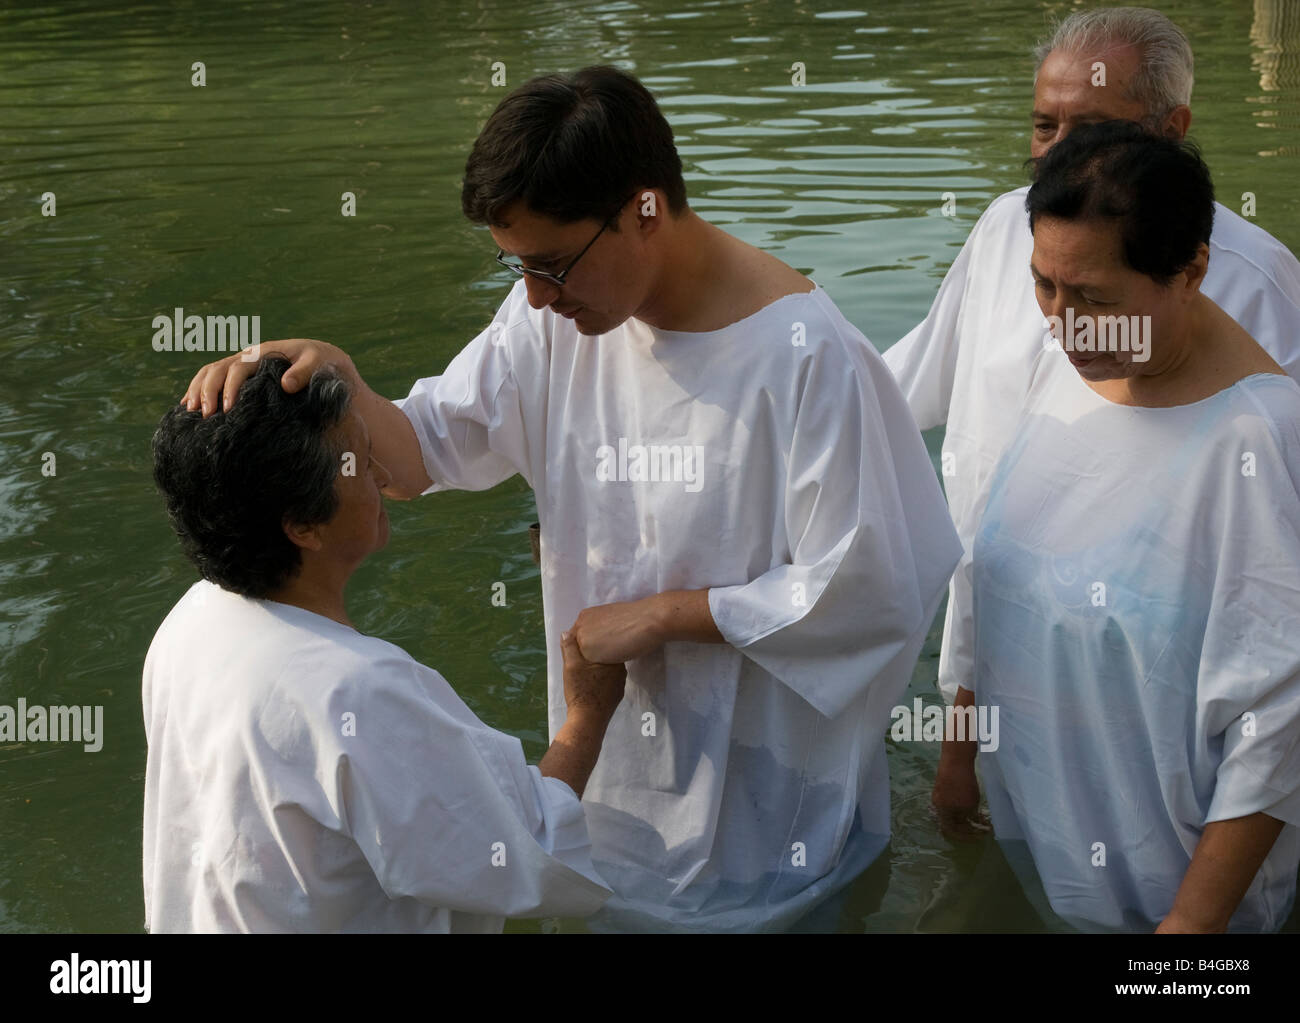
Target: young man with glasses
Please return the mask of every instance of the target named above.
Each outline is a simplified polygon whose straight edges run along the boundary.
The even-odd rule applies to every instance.
[[[568,629],[589,661],[627,664],[628,686],[583,799],[597,868],[614,891],[597,927],[750,930],[787,928],[858,875],[886,846],[889,834],[888,772],[883,738],[960,550],[931,463],[904,401],[880,357],[813,281],[701,219],[689,207],[670,128],[644,86],[611,67],[528,82],[500,103],[477,139],[467,164],[461,204],[470,220],[488,225],[502,260],[521,276],[491,323],[439,376],[417,381],[406,399],[393,404],[369,391],[346,353],[321,342],[299,340],[266,345],[295,359],[286,389],[329,362],[351,382],[397,498],[446,489],[486,489],[520,472],[534,489],[539,507],[552,735],[564,724],[560,635]],[[185,398],[207,412],[231,401],[247,370],[237,356],[200,371]]]

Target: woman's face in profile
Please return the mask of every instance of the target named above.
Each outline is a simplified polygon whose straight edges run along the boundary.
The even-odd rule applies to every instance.
[[[1031,266],[1037,300],[1052,333],[1079,374],[1087,381],[1102,381],[1151,372],[1165,364],[1171,352],[1171,325],[1181,322],[1177,286],[1166,287],[1124,264],[1118,223],[1110,220],[1072,220],[1043,216],[1036,218]]]
[[[389,537],[389,525],[382,490],[392,482],[384,466],[374,459],[371,439],[365,423],[353,408],[337,429],[344,450],[339,473],[335,481],[338,506],[333,518],[317,527],[325,548],[331,557],[349,564],[358,564],[367,556],[385,546]]]

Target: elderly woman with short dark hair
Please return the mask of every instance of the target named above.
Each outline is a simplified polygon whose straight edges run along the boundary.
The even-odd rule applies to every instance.
[[[1078,127],[1043,159],[1026,201],[1035,240],[1030,272],[1052,333],[1038,357],[1018,433],[993,474],[975,541],[968,585],[974,624],[960,639],[973,653],[973,691],[961,689],[957,703],[997,706],[1000,731],[996,750],[978,755],[995,832],[1036,900],[1046,894],[1048,922],[1087,930],[1270,931],[1283,924],[1294,900],[1300,837],[1300,389],[1241,327],[1198,290],[1206,271],[1213,202],[1209,172],[1192,146],[1148,135],[1130,122]],[[970,743],[945,743],[936,795],[973,787],[975,751]]]
[[[179,406],[166,413],[154,439],[155,476],[181,544],[203,577],[174,606],[153,640],[144,668],[143,699],[148,750],[144,822],[145,925],[153,931],[500,931],[505,916],[586,915],[610,894],[593,867],[580,797],[623,689],[624,667],[587,664],[570,636],[565,643],[566,723],[538,767],[528,767],[519,741],[481,723],[441,676],[393,645],[352,629],[344,604],[345,583],[362,561],[388,541],[388,524],[381,493],[389,474],[372,456],[366,425],[351,407],[348,384],[322,369],[294,395],[280,386],[288,359],[264,358],[233,408],[208,418]],[[217,657],[197,657],[214,635],[235,638]]]

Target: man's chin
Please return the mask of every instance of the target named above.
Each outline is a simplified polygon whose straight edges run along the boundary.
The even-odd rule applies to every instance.
[[[627,321],[628,317],[624,317],[616,322],[612,322],[608,319],[589,318],[585,310],[572,321],[577,331],[581,336],[594,337],[609,333]]]

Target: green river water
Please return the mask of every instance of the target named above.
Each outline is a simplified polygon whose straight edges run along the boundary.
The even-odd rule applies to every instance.
[[[153,351],[151,318],[172,311],[260,314],[262,338],[309,335],[342,344],[381,394],[404,395],[415,377],[438,372],[486,324],[511,283],[486,232],[461,219],[458,186],[469,144],[505,90],[492,85],[492,64],[503,62],[509,88],[536,74],[610,62],[636,73],[657,96],[677,135],[692,205],[702,216],[813,276],[880,350],[924,316],[942,275],[989,198],[1025,182],[1033,45],[1067,2],[892,0],[852,9],[846,0],[715,0],[711,2],[205,3],[8,3],[0,14],[0,703],[103,705],[103,749],[48,743],[0,744],[0,932],[142,930],[141,823],[145,746],[139,693],[143,658],[158,623],[196,576],[170,532],[149,475],[149,435],[207,356]],[[455,493],[390,507],[393,540],[356,575],[349,590],[354,622],[441,671],[483,719],[518,736],[534,763],[546,748],[541,595],[526,536],[536,505],[519,477],[487,493]],[[1213,168],[1219,199],[1239,210],[1243,191],[1257,196],[1256,221],[1295,251],[1300,244],[1297,123],[1300,115],[1300,4],[1289,0],[1173,0],[1161,8],[1188,32],[1198,57],[1192,132]],[[853,887],[839,923],[841,931],[997,931],[1034,927],[991,841],[955,847],[941,837],[927,810],[937,745],[891,743],[894,837],[888,855]],[[936,701],[937,625],[906,697]],[[517,921],[508,930],[580,929],[578,922]],[[357,195],[357,217],[339,215],[343,191]],[[506,582],[508,606],[492,607],[492,582]],[[940,215],[942,193],[956,194],[956,217]],[[205,63],[206,86],[191,85],[193,62]],[[43,193],[55,193],[57,216],[42,216]],[[224,636],[194,659],[221,658]],[[794,62],[804,63],[807,84],[791,84]]]

